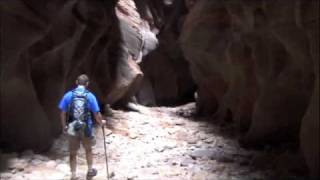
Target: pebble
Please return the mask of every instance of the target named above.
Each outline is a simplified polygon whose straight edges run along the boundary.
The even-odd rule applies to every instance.
[[[187,167],[195,163],[195,161],[191,159],[184,159],[184,160],[180,162],[180,166],[183,167]]]
[[[209,144],[214,142],[215,140],[215,138],[214,137],[210,137],[206,139],[205,138],[204,142]]]
[[[68,173],[70,170],[69,165],[65,164],[61,164],[57,165],[56,169],[65,173]]]
[[[163,152],[165,149],[165,147],[163,146],[159,147],[157,147],[156,146],[155,151],[159,152]]]
[[[34,166],[36,166],[42,163],[42,161],[38,159],[35,159],[31,160],[30,164]]]
[[[191,158],[194,159],[202,158],[203,159],[208,159],[213,156],[214,152],[213,150],[201,149],[200,150],[196,150],[190,154]]]
[[[190,144],[196,144],[198,141],[199,140],[195,138],[191,138],[187,140],[187,143]]]
[[[198,135],[200,140],[204,140],[208,138],[209,138],[207,134],[203,133],[199,133]]]
[[[15,159],[10,159],[9,161],[8,168],[11,169],[15,169],[19,171],[23,171],[28,164],[29,163],[25,160],[23,159],[13,158]]]
[[[184,123],[181,119],[180,121],[175,121],[174,124],[178,126],[182,126],[185,125],[185,121]]]
[[[132,174],[134,175],[131,175],[127,176],[127,180],[133,180],[139,176]]]
[[[41,161],[47,161],[50,159],[47,157],[39,154],[35,154],[33,157],[33,159],[37,159]]]
[[[130,133],[129,137],[132,139],[134,139],[138,138],[138,135],[135,133]]]
[[[54,160],[51,160],[46,163],[46,167],[50,169],[55,168],[57,164],[56,163]]]

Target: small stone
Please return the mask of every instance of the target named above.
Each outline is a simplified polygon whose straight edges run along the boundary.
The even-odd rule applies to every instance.
[[[198,134],[199,132],[199,130],[196,130],[192,131],[187,131],[194,135]]]
[[[31,165],[36,166],[42,163],[41,162],[39,159],[33,159],[30,163]]]
[[[180,164],[181,167],[187,167],[191,165],[192,164],[194,164],[194,160],[190,159],[187,159],[183,160]]]
[[[173,149],[177,147],[177,144],[174,142],[169,142],[163,147],[166,149]]]
[[[195,144],[199,141],[195,138],[191,138],[187,140],[187,143],[190,144]]]
[[[17,170],[18,169],[12,169],[11,172],[11,174],[16,174]]]
[[[199,142],[196,142],[198,143],[194,146],[197,148],[201,148],[203,144],[200,140]]]
[[[175,134],[177,132],[177,128],[168,128],[167,131],[169,135]]]
[[[172,170],[168,170],[165,172],[162,173],[166,175],[164,176],[171,177],[178,176],[182,173],[178,170],[176,169],[170,169]]]
[[[149,161],[146,166],[146,167],[150,168],[152,165]]]
[[[19,171],[23,171],[28,164],[28,162],[26,160],[22,159],[15,158],[10,160],[9,161],[9,166],[8,164],[9,169],[15,169]]]
[[[39,159],[41,161],[49,161],[49,158],[45,156],[39,154],[35,154],[33,158],[34,159]]]
[[[185,121],[184,123],[181,119],[181,121],[175,121],[175,125],[180,126],[181,126],[185,125]]]
[[[157,147],[156,146],[155,151],[159,152],[163,152],[165,149],[165,147],[163,146],[159,147]]]
[[[132,174],[134,175],[129,175],[127,178],[127,180],[133,180],[139,176]]]
[[[212,137],[210,137],[206,139],[205,138],[204,142],[209,144],[213,142],[214,142],[215,139]]]
[[[206,140],[208,137],[208,135],[203,133],[199,133],[199,139],[204,140]]]
[[[130,133],[129,137],[132,139],[135,139],[139,136],[135,133]]]
[[[57,165],[56,169],[65,173],[68,173],[69,171],[69,166],[66,164],[61,164]]]
[[[56,163],[55,161],[51,160],[46,163],[46,167],[52,169],[50,168],[55,168],[57,164]]]
[[[212,173],[222,172],[225,171],[226,167],[226,166],[222,164],[218,164],[214,166],[213,166],[211,170]]]
[[[214,151],[213,150],[201,149],[199,150],[197,150],[191,153],[190,155],[192,159],[202,158],[205,159],[209,159],[214,153]]]
[[[152,172],[153,175],[156,175],[160,173],[157,171]]]

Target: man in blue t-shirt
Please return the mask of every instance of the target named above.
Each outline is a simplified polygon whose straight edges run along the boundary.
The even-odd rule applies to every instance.
[[[89,84],[89,79],[87,75],[83,74],[76,79],[77,88],[72,91],[67,92],[63,97],[59,104],[59,108],[61,111],[61,121],[63,132],[66,133],[70,129],[69,125],[73,122],[66,123],[67,119],[71,118],[66,116],[69,114],[71,104],[73,100],[74,92],[81,93],[86,93],[87,108],[93,115],[98,124],[104,126],[106,122],[102,117],[98,103],[96,97],[90,92],[86,89]],[[69,143],[70,159],[71,179],[76,179],[76,160],[77,152],[80,146],[80,141],[85,149],[88,168],[87,176],[94,176],[97,174],[97,170],[92,167],[93,162],[92,147],[94,139],[93,132],[93,121],[90,115],[86,116],[84,133],[76,136],[68,135]]]

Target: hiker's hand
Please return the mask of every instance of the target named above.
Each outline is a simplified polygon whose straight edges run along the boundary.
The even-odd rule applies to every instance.
[[[101,125],[102,127],[106,126],[106,120],[101,120]]]
[[[63,127],[63,134],[67,134],[68,126],[64,126],[66,127]]]

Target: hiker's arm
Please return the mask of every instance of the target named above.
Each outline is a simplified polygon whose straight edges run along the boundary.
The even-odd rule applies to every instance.
[[[100,112],[96,112],[95,114],[94,112],[95,119],[98,124],[102,126],[104,126],[106,122],[106,120],[104,120]]]
[[[96,98],[93,94],[89,94],[89,100],[91,111],[93,112],[94,116],[94,117],[96,121],[99,125],[104,126],[106,123],[105,119],[104,121],[102,116],[102,114],[101,116],[100,110],[97,99]]]
[[[62,111],[61,111],[60,116],[62,128],[63,131],[65,131],[66,123],[66,112]]]

